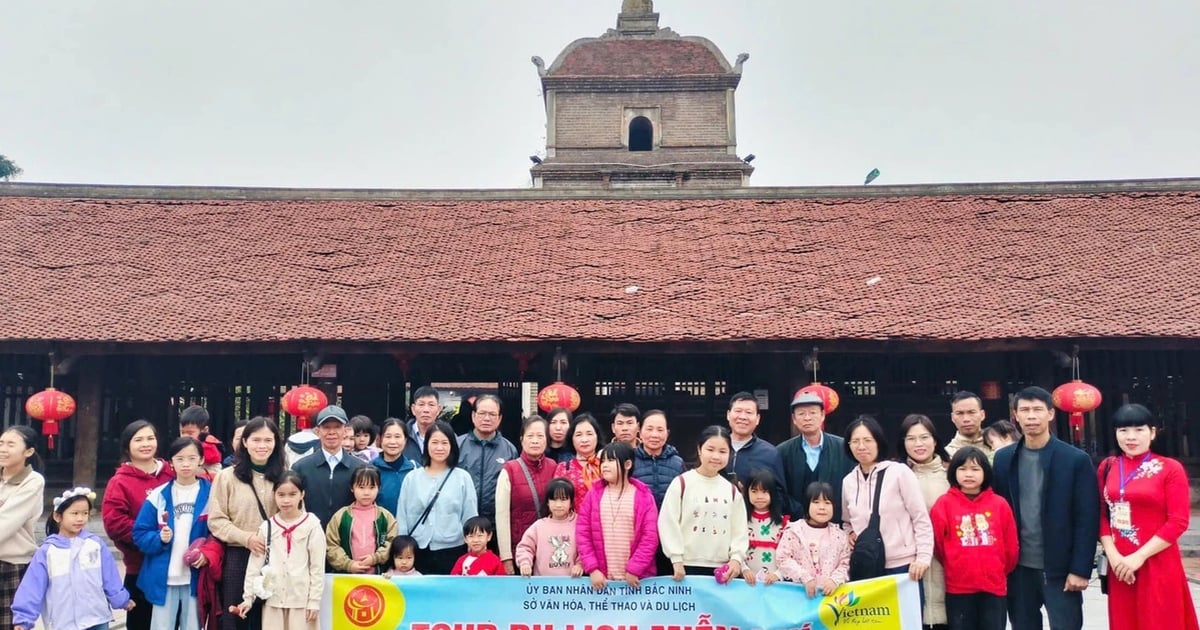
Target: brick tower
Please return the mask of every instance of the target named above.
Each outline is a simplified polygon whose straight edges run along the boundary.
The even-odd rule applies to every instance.
[[[754,168],[736,155],[735,94],[747,56],[743,52],[732,67],[716,45],[704,37],[680,36],[668,28],[659,28],[651,0],[624,0],[615,28],[599,37],[578,39],[566,47],[548,68],[539,56],[532,58],[541,78],[547,118],[546,157],[531,169],[534,187],[552,189],[605,188],[723,188],[745,186]]]

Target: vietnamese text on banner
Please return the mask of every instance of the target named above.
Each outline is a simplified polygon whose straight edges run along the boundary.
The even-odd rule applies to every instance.
[[[808,599],[802,586],[789,583],[749,586],[739,580],[722,587],[710,578],[686,577],[681,583],[668,578],[645,579],[637,590],[621,582],[610,582],[604,591],[595,592],[587,579],[498,577],[430,577],[389,579],[375,576],[327,575],[321,622],[322,630],[842,630],[921,630],[918,585],[904,576],[891,576],[845,584],[830,596]]]

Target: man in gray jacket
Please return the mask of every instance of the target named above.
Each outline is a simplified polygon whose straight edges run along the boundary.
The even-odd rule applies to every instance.
[[[497,480],[505,462],[518,456],[517,448],[498,432],[501,421],[501,400],[495,395],[481,395],[476,400],[472,418],[474,428],[471,432],[458,436],[460,451],[458,467],[464,469],[471,475],[477,494],[478,514],[490,519],[495,525],[495,496]]]

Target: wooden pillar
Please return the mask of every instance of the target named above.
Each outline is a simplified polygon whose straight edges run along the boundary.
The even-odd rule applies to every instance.
[[[77,421],[74,460],[73,482],[75,486],[94,487],[96,479],[100,421],[102,415],[103,393],[104,356],[81,358],[78,367],[78,402],[75,420]]]

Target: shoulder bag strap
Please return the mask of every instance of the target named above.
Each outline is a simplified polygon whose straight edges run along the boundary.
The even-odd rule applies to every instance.
[[[535,512],[540,514],[540,498],[534,481],[532,477],[531,472],[524,460],[519,457],[516,460],[522,471],[529,486],[530,490],[535,506]]]
[[[449,477],[454,471],[454,469],[449,469],[440,484],[419,518],[410,529],[408,536],[411,536],[420,525],[426,520],[430,513]]]
[[[882,486],[886,469],[881,469],[877,476],[877,484],[874,493],[874,500],[872,512],[869,523],[869,527],[873,527],[878,528],[880,523],[880,513],[879,508]]]
[[[251,481],[247,483],[251,490],[258,508],[260,514],[264,521],[269,520],[265,507],[258,495],[257,490],[253,484],[253,477],[251,477]]]
[[[266,519],[267,531],[267,535],[265,543],[265,553],[264,566],[270,565],[270,555],[272,543],[272,519]]]

